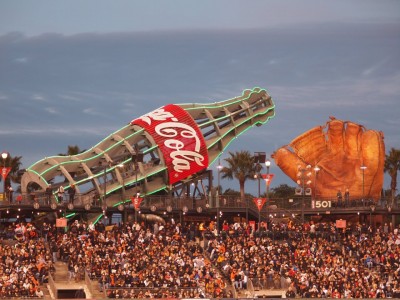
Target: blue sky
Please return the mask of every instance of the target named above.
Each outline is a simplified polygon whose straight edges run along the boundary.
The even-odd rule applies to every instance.
[[[25,168],[44,157],[65,152],[68,145],[77,145],[82,149],[89,148],[134,118],[168,103],[211,102],[227,99],[241,94],[244,89],[258,86],[266,89],[273,98],[276,105],[276,117],[264,126],[250,130],[235,141],[228,150],[266,151],[268,155],[311,127],[325,124],[330,116],[359,123],[370,129],[384,131],[387,152],[391,147],[400,148],[399,121],[400,105],[400,1],[243,1],[239,0],[215,1],[7,1],[0,2],[0,150],[21,156]],[[270,169],[276,176],[272,185],[284,183],[294,184],[273,164]],[[235,188],[235,182],[222,182],[223,186]],[[246,189],[255,189],[255,182]],[[385,189],[391,183],[385,179]]]

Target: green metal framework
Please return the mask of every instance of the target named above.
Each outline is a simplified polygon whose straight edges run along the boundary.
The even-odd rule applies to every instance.
[[[29,190],[29,186],[34,183],[38,184],[44,191],[51,183],[53,188],[63,184],[66,191],[74,184],[80,197],[81,204],[90,203],[94,197],[99,196],[106,206],[115,206],[122,202],[129,201],[130,197],[139,192],[143,195],[148,195],[160,192],[167,193],[175,188],[167,183],[168,176],[162,153],[153,139],[144,129],[136,125],[129,124],[112,133],[90,149],[77,155],[69,156],[57,156],[47,157],[31,165],[22,176],[21,189],[24,194]],[[178,105],[188,112],[198,125],[206,141],[210,165],[214,164],[223,151],[227,148],[232,141],[252,127],[264,124],[275,115],[275,106],[271,98],[265,90],[260,88],[255,88],[242,91],[242,95],[228,100],[206,104],[199,104],[195,103]],[[143,162],[136,163],[132,161],[132,154],[143,153]],[[121,188],[123,193],[121,198]]]

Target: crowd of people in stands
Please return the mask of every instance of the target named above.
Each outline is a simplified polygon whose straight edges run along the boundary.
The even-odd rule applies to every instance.
[[[379,228],[375,232],[365,225],[347,228],[352,230],[337,230],[333,224],[307,224],[296,226],[289,223],[282,223],[273,225],[270,231],[261,230],[260,234],[245,234],[249,231],[239,223],[231,225],[223,224],[227,229],[223,231],[222,238],[212,240],[207,243],[207,250],[210,254],[211,260],[220,266],[236,285],[244,284],[244,274],[251,279],[253,283],[261,284],[265,287],[287,289],[286,297],[319,298],[400,298],[400,235],[398,229],[391,230],[387,224]],[[278,240],[271,239],[271,236],[282,238]]]
[[[24,224],[22,223],[10,228],[9,232],[13,232],[13,239],[9,243],[4,239],[0,245],[0,298],[29,297],[35,297],[42,298],[44,295],[41,285],[48,282],[49,273],[54,270],[50,252],[46,247],[44,240],[38,239],[38,235],[35,227],[31,224]]]
[[[231,223],[223,222],[219,236],[214,222],[197,224],[193,222],[182,225],[178,223],[129,223],[106,226],[101,222],[94,224],[75,220],[66,232],[58,233],[54,225],[43,224],[39,238],[29,233],[25,224],[18,224],[15,233],[23,231],[23,238],[19,237],[15,245],[0,244],[1,263],[0,272],[0,297],[25,296],[41,296],[40,284],[46,282],[48,274],[53,268],[52,263],[59,259],[67,263],[70,280],[81,280],[86,272],[98,282],[98,289],[105,292],[108,298],[228,298],[234,296],[234,290],[243,291],[253,286],[286,290],[286,298],[400,298],[400,231],[386,224],[373,230],[364,224],[338,229],[333,222],[297,224],[282,222],[263,224],[257,232],[254,227],[238,222]]]
[[[87,270],[92,278],[97,278],[100,290],[106,289],[108,298],[140,297],[146,293],[146,298],[150,293],[153,298],[164,297],[203,298],[207,295],[213,297],[228,297],[225,287],[225,282],[216,269],[204,255],[203,250],[195,241],[183,237],[180,224],[162,224],[157,222],[150,224],[139,223],[118,225],[105,227],[102,223],[95,225],[91,224],[87,226],[76,221],[71,227],[70,231],[57,239],[57,250],[61,259],[67,262],[71,278],[76,277],[80,270]]]

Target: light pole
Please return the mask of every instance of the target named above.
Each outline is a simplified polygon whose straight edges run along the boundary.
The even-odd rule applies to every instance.
[[[217,197],[216,207],[217,213],[217,233],[219,237],[220,229],[220,210],[219,212],[220,204],[220,174],[223,167],[220,162],[220,158],[219,157],[217,169],[218,173],[218,180]]]
[[[261,175],[260,173],[261,165],[257,162],[256,166],[256,170],[257,174],[254,175],[254,178],[257,178],[258,182],[258,199],[260,199],[260,179]],[[261,216],[261,210],[259,207],[258,212],[258,229],[260,232]]]
[[[316,189],[317,183],[317,179],[318,173],[320,170],[319,166],[317,164],[314,168],[315,173],[314,184],[314,192],[313,190],[314,200],[318,199],[317,198],[317,187]]]
[[[372,214],[375,210],[375,205],[371,205],[370,208],[370,226],[372,230]]]
[[[143,161],[143,153],[139,152],[139,151],[136,145],[135,148],[135,154],[132,155],[132,160],[134,164],[135,170],[135,178],[136,196],[137,200],[140,196],[140,191],[138,188],[138,174],[139,170],[138,165],[139,161],[141,164]],[[135,207],[135,223],[137,223],[137,210]]]
[[[266,161],[266,153],[264,152],[255,152],[254,155],[254,162],[256,165],[256,169],[255,167],[256,175],[253,177],[258,179],[258,199],[260,199],[261,195],[260,187],[261,171],[262,167],[261,163],[265,163]],[[260,232],[261,225],[261,211],[262,207],[260,207],[259,209],[258,228]]]
[[[6,197],[6,178],[8,174],[8,172],[6,168],[6,159],[7,159],[9,155],[8,152],[3,152],[1,155],[3,160],[3,164],[2,175],[4,183],[3,188],[3,201],[5,201]]]
[[[309,185],[311,184],[311,180],[305,180],[308,178],[312,175],[311,172],[307,172],[311,169],[311,165],[308,165],[304,168],[299,165],[298,167],[298,171],[297,176],[298,177],[297,184],[302,187],[301,188],[302,204],[301,211],[302,217],[302,221],[304,224],[304,218],[305,198],[305,194],[306,196],[305,190],[305,186],[306,184]]]
[[[104,211],[106,207],[106,197],[107,191],[106,187],[107,175],[107,165],[104,165],[103,176],[104,185],[103,190],[103,199],[101,205],[101,206],[103,210]]]
[[[262,165],[260,164],[265,163],[266,165],[266,153],[264,152],[255,152],[254,155],[254,162],[256,165],[256,174],[254,177],[258,179],[258,197],[259,199],[261,195],[260,184],[261,175]],[[270,162],[269,163],[270,165]]]
[[[365,196],[365,192],[364,188],[365,184],[365,171],[367,168],[367,167],[363,165],[359,168],[362,170],[362,200],[363,204],[365,203],[364,200]]]
[[[267,171],[267,175],[266,179],[267,181],[266,183],[267,187],[266,192],[266,196],[267,200],[266,205],[267,224],[268,224],[269,218],[269,210],[268,208],[270,200],[269,197],[270,178],[269,175],[271,162],[270,160],[266,160],[265,163]]]
[[[257,172],[254,176],[254,178],[258,180],[258,190],[257,197],[260,198],[260,179],[261,175],[259,171],[258,171],[261,166],[260,164],[256,164],[256,172]]]
[[[135,201],[134,199],[135,203],[139,203],[134,205],[135,215],[135,225],[137,222],[137,211],[139,208],[139,204],[140,206],[139,202],[140,194],[138,191],[136,194]]]
[[[123,220],[124,224],[126,223],[127,219],[127,209],[125,201],[125,179],[123,170],[124,168],[124,164],[117,164],[118,168],[119,168],[122,181],[122,189],[121,187],[123,206],[124,210],[123,215]],[[122,173],[121,171],[122,169]]]

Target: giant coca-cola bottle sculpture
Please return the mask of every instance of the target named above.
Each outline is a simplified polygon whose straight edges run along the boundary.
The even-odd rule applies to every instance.
[[[71,185],[75,185],[77,198],[82,204],[89,203],[98,196],[107,198],[107,204],[116,192],[123,188],[127,199],[139,192],[143,195],[147,195],[169,189],[182,180],[206,169],[212,164],[232,140],[244,132],[250,127],[262,125],[274,116],[274,104],[271,98],[264,89],[255,88],[250,90],[245,90],[241,96],[220,102],[201,104],[194,103],[186,104],[172,104],[166,105],[134,120],[119,130],[111,134],[99,143],[83,153],[72,156],[53,156],[41,160],[29,167],[23,175],[21,184],[22,192],[27,193],[29,184],[36,183],[45,191],[50,184],[54,191],[59,185],[63,185],[67,193]]]

